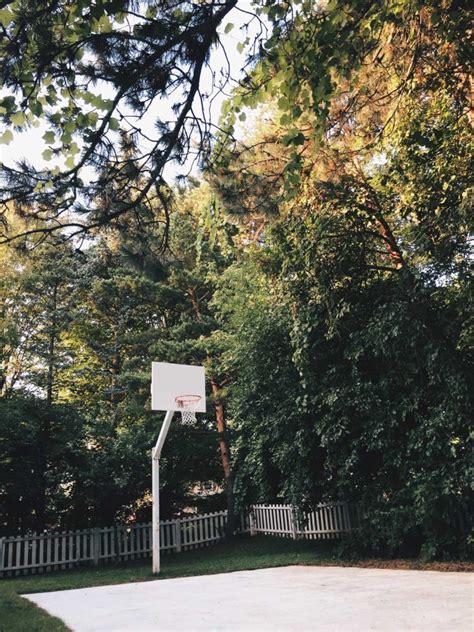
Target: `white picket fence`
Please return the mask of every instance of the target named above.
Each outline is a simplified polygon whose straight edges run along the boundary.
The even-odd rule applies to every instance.
[[[15,537],[0,538],[0,577],[62,569],[68,569],[81,564],[98,564],[105,561],[122,561],[150,557],[152,547],[152,524],[148,523],[112,527],[38,534]],[[224,539],[227,511],[223,511],[160,522],[160,549],[165,552],[178,552],[207,546]],[[241,516],[239,530],[244,532],[249,530],[249,522],[247,517]]]
[[[254,505],[249,516],[250,520],[250,534],[260,533],[270,535],[278,535],[295,538],[316,539],[330,539],[339,538],[350,533],[356,523],[358,516],[357,508],[345,502],[337,502],[333,503],[320,503],[315,510],[298,518],[297,511],[290,505]]]
[[[0,577],[16,575],[41,573],[53,570],[69,569],[79,565],[97,565],[103,562],[132,560],[151,556],[151,523],[82,530],[57,532],[14,537],[0,538]],[[288,505],[254,505],[248,514],[241,514],[238,529],[240,533],[276,535],[297,538],[324,539],[341,537],[350,533],[353,522],[348,503],[322,504],[300,524],[293,508]],[[160,522],[160,536],[161,552],[179,552],[208,546],[224,539],[227,514],[227,510],[202,515]]]

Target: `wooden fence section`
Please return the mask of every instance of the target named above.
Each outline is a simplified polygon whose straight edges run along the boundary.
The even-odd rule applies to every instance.
[[[18,537],[0,538],[0,577],[5,576],[40,573],[47,571],[70,568],[83,564],[98,564],[102,562],[138,559],[151,556],[152,546],[152,524],[123,525],[113,527],[29,535]],[[166,552],[178,552],[207,546],[224,539],[227,513],[222,511],[186,518],[160,522],[160,550]],[[249,520],[243,515],[240,519],[239,532],[249,531]]]
[[[122,561],[150,557],[152,548],[152,524],[123,525],[112,527],[28,535],[17,537],[0,538],[0,577],[24,574],[32,574],[71,568],[80,565],[95,565],[109,561]],[[343,502],[327,504],[320,504],[317,509],[299,520],[292,506],[286,505],[254,505],[248,514],[241,514],[238,529],[239,533],[249,533],[253,535],[259,533],[296,538],[323,539],[337,538],[349,533],[355,524],[355,507]],[[160,522],[160,549],[164,552],[179,552],[208,546],[224,539],[227,516],[227,510],[207,514]]]
[[[252,534],[259,533],[296,538],[315,539],[330,539],[339,538],[350,533],[356,523],[356,508],[345,502],[337,502],[333,503],[320,503],[315,510],[298,518],[297,513],[291,505],[256,505],[252,506],[250,530]]]

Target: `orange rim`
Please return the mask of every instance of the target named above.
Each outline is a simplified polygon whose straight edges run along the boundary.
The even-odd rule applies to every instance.
[[[199,404],[201,397],[197,395],[183,395],[175,397],[175,401],[179,408],[186,410],[193,406]]]

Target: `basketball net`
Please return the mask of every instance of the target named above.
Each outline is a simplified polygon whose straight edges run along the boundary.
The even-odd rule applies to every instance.
[[[201,397],[197,395],[182,395],[175,398],[176,403],[179,411],[181,415],[181,422],[185,425],[192,425],[196,420],[196,410],[201,400]]]

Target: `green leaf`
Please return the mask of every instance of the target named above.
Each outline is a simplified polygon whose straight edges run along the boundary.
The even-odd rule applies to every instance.
[[[66,146],[69,145],[72,139],[71,134],[64,132],[61,137],[61,140],[62,144]]]
[[[73,156],[70,156],[66,159],[65,164],[66,168],[71,169],[73,169],[75,166],[75,161]]]
[[[303,133],[299,133],[297,136],[295,136],[292,142],[292,144],[297,145],[303,145],[305,142],[305,137]]]
[[[88,91],[84,91],[81,96],[85,103],[89,104],[93,104],[94,100],[97,97],[93,93]]]
[[[107,33],[112,31],[112,25],[108,16],[104,15],[99,19],[98,23],[99,31],[103,33]]]
[[[26,120],[26,118],[25,114],[21,111],[17,111],[10,116],[10,121],[11,119],[12,124],[19,126],[23,125]]]
[[[47,131],[42,137],[45,142],[49,144],[53,143],[55,140],[55,133],[52,131]]]
[[[302,110],[300,106],[295,106],[292,111],[292,113],[293,117],[297,118],[302,115]]]
[[[279,109],[284,110],[288,110],[290,106],[290,104],[288,98],[284,96],[283,96],[278,99],[278,105]]]
[[[0,24],[4,27],[8,27],[12,19],[13,15],[13,13],[7,8],[0,10]]]
[[[112,117],[111,116],[109,123],[109,128],[114,131],[116,131],[120,129],[119,121],[116,118]]]
[[[224,31],[225,34],[227,34],[234,28],[234,24],[230,23],[228,23],[225,28]]]
[[[29,108],[30,106],[30,111],[36,116],[41,116],[43,112],[43,107],[40,101],[39,102],[38,100],[30,102]]]
[[[91,101],[91,104],[95,107],[102,110],[110,110],[113,105],[113,101],[110,99],[104,99],[99,95],[94,95]]]
[[[303,133],[296,133],[293,131],[289,133],[284,137],[283,138],[283,142],[285,146],[294,145],[303,145],[305,141],[305,137]]]
[[[8,145],[13,139],[13,133],[10,131],[12,130],[6,130],[0,138],[0,144],[4,144]]]
[[[52,156],[53,153],[51,149],[47,149],[43,151],[42,154],[43,159],[47,161],[51,160]]]

